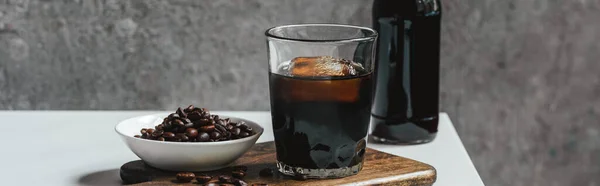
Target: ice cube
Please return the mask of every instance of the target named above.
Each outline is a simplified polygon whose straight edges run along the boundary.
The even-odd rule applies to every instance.
[[[318,56],[316,57],[299,57],[295,58],[291,61],[290,68],[290,72],[292,76],[309,77],[325,77],[348,76],[353,76],[358,75],[357,69],[354,67],[358,67],[361,65],[344,59],[335,58],[330,56]]]

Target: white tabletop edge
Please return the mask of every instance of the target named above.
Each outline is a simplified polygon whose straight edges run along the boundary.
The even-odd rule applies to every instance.
[[[127,149],[114,132],[113,127],[119,121],[130,117],[173,111],[153,110],[56,110],[46,111],[24,110],[8,110],[0,112],[0,130],[15,130],[14,125],[7,124],[21,121],[23,117],[35,120],[36,124],[24,127],[49,131],[44,133],[38,133],[46,140],[37,140],[31,139],[19,140],[26,145],[31,145],[37,148],[29,148],[0,139],[0,144],[16,153],[11,153],[0,155],[0,164],[15,168],[0,170],[1,175],[16,178],[7,180],[7,184],[19,185],[19,178],[29,170],[34,169],[42,169],[40,180],[32,180],[31,184],[42,183],[46,185],[82,185],[86,180],[80,176],[91,174],[95,176],[107,176],[114,180],[114,175],[102,175],[107,174],[106,170],[114,171],[121,164],[137,157]],[[408,157],[413,159],[434,165],[438,171],[438,181],[433,185],[440,186],[466,185],[471,186],[484,185],[459,136],[447,113],[440,113],[440,131],[436,140],[429,144],[412,146],[386,146],[375,144],[368,144],[373,148],[386,152]],[[71,141],[63,133],[83,129],[96,130],[108,139],[92,142],[99,147],[80,146],[83,144]],[[267,111],[222,111],[216,110],[210,112],[226,115],[244,115],[244,117],[255,119],[263,125],[269,126],[270,118]],[[79,125],[69,120],[71,115],[79,120],[83,117],[97,117],[99,121],[94,121],[95,125],[91,127]],[[258,140],[263,142],[273,140],[272,134],[264,135]],[[45,154],[54,161],[47,161],[38,158],[39,154]],[[7,134],[6,139],[19,138],[18,134]],[[118,182],[106,182],[101,181],[99,185],[114,185]],[[99,155],[100,159],[86,160],[85,155],[94,157]],[[65,174],[64,171],[78,173],[73,175]],[[56,151],[64,151],[70,153],[62,155]],[[437,155],[441,153],[448,153],[449,157]],[[66,162],[67,164],[62,167],[54,167]],[[77,134],[78,137],[86,137],[86,134]],[[67,129],[63,127],[73,127],[73,129]],[[266,130],[273,131],[265,127]],[[102,148],[102,152],[97,151]]]

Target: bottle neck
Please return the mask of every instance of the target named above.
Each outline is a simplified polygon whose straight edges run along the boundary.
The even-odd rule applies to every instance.
[[[441,5],[440,0],[375,0],[373,4],[373,17],[394,17],[399,16],[403,17],[424,16],[430,16],[437,15],[441,13]]]

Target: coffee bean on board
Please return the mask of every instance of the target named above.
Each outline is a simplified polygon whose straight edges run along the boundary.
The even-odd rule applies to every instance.
[[[180,182],[186,183],[191,181],[195,178],[195,174],[191,172],[181,172],[176,174],[176,179]]]

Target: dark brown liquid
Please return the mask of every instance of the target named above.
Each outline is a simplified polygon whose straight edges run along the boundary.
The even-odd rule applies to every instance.
[[[323,168],[331,169],[354,166],[363,161],[363,157],[365,149],[365,140],[368,130],[372,97],[372,86],[371,73],[352,77],[326,78],[314,78],[292,77],[270,73],[270,86],[272,119],[278,160],[290,166],[314,169]]]
[[[373,7],[373,17],[374,29],[379,32],[376,77],[376,88],[372,116],[372,136],[397,143],[418,143],[431,141],[437,132],[438,122],[439,68],[440,30],[440,23],[441,13],[437,5],[421,3],[426,1],[404,0],[396,1],[376,0]]]

